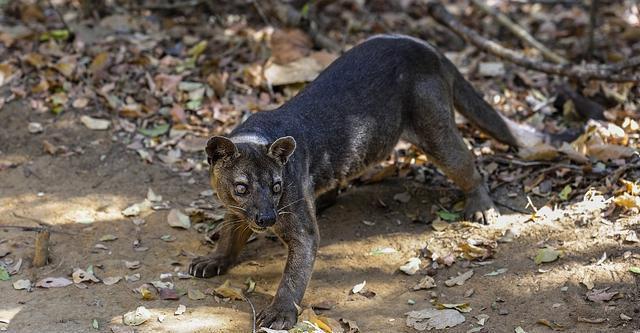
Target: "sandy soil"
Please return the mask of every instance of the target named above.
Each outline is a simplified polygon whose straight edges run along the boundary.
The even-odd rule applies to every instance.
[[[431,307],[432,297],[443,303],[469,303],[473,311],[465,314],[466,322],[446,332],[463,332],[479,326],[474,316],[485,314],[490,316],[481,332],[513,332],[518,325],[529,333],[553,331],[537,322],[544,319],[565,326],[567,332],[634,332],[640,329],[640,299],[639,278],[626,271],[630,265],[640,266],[640,248],[608,232],[616,228],[640,230],[638,217],[622,217],[609,226],[598,218],[568,214],[556,222],[542,223],[524,222],[528,217],[505,210],[503,224],[491,228],[458,222],[438,233],[428,224],[411,222],[410,216],[419,210],[426,211],[439,197],[459,195],[453,187],[436,189],[409,179],[394,178],[375,185],[353,187],[319,217],[322,241],[312,281],[306,292],[305,305],[326,301],[335,302],[333,309],[318,312],[333,319],[346,318],[357,322],[362,332],[415,332],[405,325],[405,312]],[[208,188],[205,171],[181,175],[159,164],[146,164],[122,143],[112,140],[113,133],[92,131],[81,126],[75,114],[67,113],[56,118],[25,111],[25,105],[11,103],[0,110],[0,161],[18,163],[17,167],[0,171],[0,225],[35,225],[30,221],[16,217],[13,213],[46,221],[67,233],[53,233],[51,246],[52,263],[42,268],[33,268],[30,262],[33,250],[33,233],[0,228],[0,248],[12,251],[3,260],[25,260],[20,272],[9,281],[0,281],[0,327],[9,332],[110,332],[110,326],[121,323],[121,315],[141,305],[167,317],[163,323],[152,321],[136,328],[136,332],[250,332],[251,309],[248,303],[240,301],[218,303],[212,296],[196,301],[184,296],[178,301],[144,301],[132,290],[147,282],[159,279],[161,273],[186,270],[192,254],[202,255],[208,251],[203,235],[193,230],[172,229],[166,222],[167,209],[147,215],[140,236],[146,252],[134,252],[135,224],[119,212],[129,205],[143,200],[149,187],[178,209],[186,207]],[[247,246],[239,264],[226,275],[206,280],[173,280],[179,290],[194,288],[202,291],[219,285],[227,279],[240,287],[249,276],[257,282],[256,291],[248,296],[259,309],[271,300],[285,262],[286,250],[280,243],[262,235]],[[413,291],[412,287],[427,273],[426,269],[411,277],[397,270],[408,258],[416,256],[429,243],[452,247],[458,242],[472,237],[496,240],[506,228],[517,228],[521,234],[512,243],[499,243],[492,263],[485,265],[458,260],[451,267],[435,270],[436,289]],[[19,279],[39,280],[45,277],[69,276],[75,268],[84,268],[93,264],[99,278],[140,273],[143,279],[132,283],[122,281],[114,285],[88,284],[86,289],[71,286],[55,289],[14,290],[11,283]],[[596,289],[608,287],[620,293],[607,303],[594,303],[585,298],[584,276],[591,276]],[[532,259],[542,243],[561,247],[567,255],[555,262],[536,267]],[[43,151],[42,140],[80,152],[69,156],[51,156]],[[462,286],[445,287],[444,280],[473,268],[475,275]],[[516,188],[503,188],[493,195],[523,210],[526,202],[523,195],[510,199],[504,194]],[[350,295],[351,288],[364,280],[375,296]],[[405,204],[393,201],[393,195],[406,190],[414,194],[411,201]],[[42,134],[28,134],[27,123],[39,120],[45,128]],[[78,214],[88,214],[97,220],[91,225],[73,223]],[[124,266],[123,260],[140,260],[143,266],[133,272]],[[396,254],[371,255],[374,248],[394,247]],[[186,314],[179,316],[172,314],[180,303],[187,306]],[[98,242],[104,234],[114,234],[119,238],[111,242]],[[600,324],[583,323],[579,318],[604,319]],[[500,268],[507,268],[508,272],[495,276],[483,276]],[[168,234],[175,236],[175,242],[165,242],[159,238]],[[93,248],[98,243],[107,245],[108,251]],[[93,318],[99,323],[99,330],[92,328]],[[608,259],[597,263],[605,251]],[[621,313],[633,319],[623,321]],[[367,226],[362,220],[376,223]]]

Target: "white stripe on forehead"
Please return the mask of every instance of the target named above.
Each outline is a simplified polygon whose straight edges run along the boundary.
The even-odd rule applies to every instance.
[[[256,134],[248,133],[246,134],[242,134],[235,136],[233,136],[229,138],[232,142],[237,144],[240,143],[248,143],[260,145],[268,145],[269,141],[265,138]]]

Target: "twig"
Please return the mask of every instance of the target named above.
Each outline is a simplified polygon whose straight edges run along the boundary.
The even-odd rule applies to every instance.
[[[509,0],[510,3],[523,5],[526,4],[532,4],[555,5],[559,4],[566,5],[580,5],[582,1],[578,0]]]
[[[252,313],[252,333],[256,333],[256,313],[255,308],[253,304],[248,297],[247,297],[243,294],[241,294],[241,295],[246,302],[250,305]]]
[[[24,231],[38,231],[46,229],[50,232],[71,235],[76,235],[76,233],[56,229],[52,225],[41,220],[26,216],[21,215],[17,213],[13,212],[12,215],[17,218],[28,220],[36,223],[40,225],[40,227],[18,226],[12,226],[0,225],[0,229],[3,228],[16,228],[21,229]]]
[[[45,228],[40,226],[38,227],[26,226],[6,225],[0,225],[0,229],[18,229],[22,231],[33,232],[39,232],[46,229]]]
[[[62,23],[67,31],[72,32],[72,31],[64,19],[62,15],[58,9],[54,6],[51,0],[48,0],[48,3],[51,8],[55,11],[59,19]]]
[[[595,46],[595,33],[597,21],[598,0],[591,0],[590,9],[589,7],[590,17],[589,33],[588,50],[588,58],[591,59],[593,58],[593,53]]]
[[[640,81],[640,74],[628,74],[630,75],[619,74],[619,69],[633,67],[640,65],[640,56],[636,56],[628,59],[624,63],[609,65],[587,64],[580,65],[556,64],[537,60],[529,59],[519,52],[506,48],[497,43],[483,37],[478,33],[463,25],[452,16],[441,3],[431,0],[428,4],[430,14],[435,20],[444,25],[479,48],[523,67],[534,70],[552,74],[570,77],[582,80],[602,80],[612,82],[636,82]]]
[[[266,15],[265,15],[263,10],[258,1],[259,0],[253,0],[251,1],[259,15],[266,25],[267,24],[268,26],[272,26],[272,24]]]
[[[542,44],[537,40],[522,27],[513,21],[503,13],[490,7],[482,0],[471,0],[476,6],[486,13],[493,17],[502,25],[511,31],[511,32],[524,41],[541,52],[544,57],[556,63],[561,64],[568,63],[569,61],[551,50]]]
[[[48,261],[49,253],[49,247],[50,233],[45,227],[36,234],[34,255],[33,260],[33,265],[36,267],[42,267],[46,265]]]
[[[611,183],[614,184],[628,171],[635,169],[640,169],[640,164],[634,163],[629,163],[622,167],[621,167],[614,172],[611,179]]]
[[[565,164],[555,164],[543,169],[540,169],[536,171],[522,174],[508,181],[504,181],[491,188],[492,191],[506,184],[517,182],[525,178],[530,177],[535,177],[540,174],[543,174],[556,169],[566,168],[571,169],[577,172],[582,172],[582,168],[577,166]]]
[[[302,28],[308,33],[316,45],[332,52],[340,52],[341,49],[340,45],[321,33],[318,29],[317,24],[311,20],[307,20],[300,12],[291,6],[280,1],[271,0],[268,7],[272,10],[277,19],[286,25],[295,26]]]
[[[14,212],[12,212],[12,215],[17,218],[24,219],[34,222],[38,224],[43,227],[49,228],[53,227],[51,225],[41,220],[26,216],[24,216]]]
[[[531,214],[528,211],[517,208],[495,199],[496,198],[492,198],[494,203],[499,206],[501,206],[515,212],[523,214]]]
[[[526,161],[513,158],[506,158],[493,155],[495,156],[485,156],[479,161],[484,162],[484,161],[495,162],[505,164],[511,164],[515,165],[528,167],[529,166],[533,166],[550,165],[554,162],[544,161]]]
[[[169,10],[178,8],[189,7],[197,6],[206,1],[204,0],[190,0],[188,1],[179,1],[175,3],[165,3],[147,4],[147,3],[140,5],[131,7],[133,9],[139,9],[162,10]]]

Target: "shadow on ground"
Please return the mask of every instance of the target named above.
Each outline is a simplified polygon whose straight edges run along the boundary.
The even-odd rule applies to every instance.
[[[18,162],[18,167],[0,171],[0,225],[33,225],[30,221],[11,215],[16,213],[50,222],[67,233],[54,233],[52,237],[52,264],[40,269],[31,268],[30,261],[33,245],[33,234],[0,228],[0,245],[9,246],[12,253],[5,258],[26,259],[22,271],[9,282],[0,282],[0,321],[9,321],[8,332],[90,332],[93,319],[98,321],[101,332],[120,320],[121,315],[141,305],[167,317],[162,324],[154,320],[137,328],[137,332],[250,332],[251,308],[246,302],[217,303],[212,296],[196,301],[184,296],[178,301],[144,301],[132,290],[144,283],[159,279],[161,273],[185,271],[192,254],[202,255],[210,249],[202,243],[203,235],[191,230],[174,230],[166,224],[166,211],[155,212],[148,216],[139,236],[148,251],[135,252],[132,244],[136,237],[135,224],[120,215],[121,209],[144,199],[149,186],[180,209],[199,198],[199,193],[207,188],[206,171],[181,176],[158,163],[144,164],[136,153],[111,140],[112,133],[90,131],[80,127],[73,114],[65,114],[53,121],[48,117],[24,113],[19,105],[9,104],[0,113],[0,123],[5,124],[0,136],[0,161]],[[434,242],[449,243],[453,249],[457,241],[475,237],[494,237],[500,229],[458,224],[438,233],[426,224],[412,222],[410,216],[429,209],[441,194],[455,196],[455,191],[416,191],[409,204],[394,203],[393,194],[422,186],[406,179],[390,179],[380,184],[352,188],[319,217],[322,242],[312,281],[304,301],[306,305],[327,301],[335,303],[333,309],[322,312],[327,317],[355,320],[363,332],[414,332],[405,325],[405,312],[429,307],[432,298],[444,303],[469,303],[473,310],[465,315],[467,321],[447,332],[464,332],[477,325],[474,316],[483,313],[491,316],[485,325],[487,332],[511,332],[519,325],[529,332],[550,332],[549,328],[535,323],[543,319],[566,326],[568,332],[632,332],[640,327],[637,279],[625,270],[631,260],[638,267],[638,248],[598,233],[603,224],[593,223],[577,228],[572,222],[541,226],[529,221],[512,243],[500,244],[491,264],[481,266],[460,260],[450,267],[437,270],[435,277],[438,287],[427,291],[411,290],[423,275],[408,276],[398,272],[397,268],[427,245]],[[228,279],[240,287],[248,277],[256,281],[256,292],[249,296],[258,309],[266,305],[275,291],[284,263],[286,252],[282,244],[260,235],[257,240],[249,244],[238,265],[225,275],[207,280],[175,280],[177,288],[205,290],[219,285]],[[75,267],[84,268],[93,264],[100,278],[140,273],[143,279],[134,283],[121,282],[115,285],[89,284],[87,288],[37,289],[31,292],[13,290],[10,282],[25,278],[35,281],[45,277],[69,275]],[[565,249],[567,255],[553,263],[536,266],[532,259],[541,243],[552,243]],[[595,303],[585,299],[586,288],[581,283],[588,274],[597,288],[607,287],[620,294],[607,303]],[[42,148],[42,139],[83,152],[68,157],[47,155]],[[445,279],[472,268],[476,274],[462,286],[444,287]],[[71,222],[78,211],[90,211],[97,221],[88,225]],[[349,294],[351,287],[365,280],[373,298]],[[45,123],[45,133],[37,135],[27,133],[27,123],[35,120]],[[133,272],[124,266],[123,260],[140,260],[143,266]],[[372,256],[372,250],[392,247],[398,252]],[[178,304],[187,305],[187,312],[179,317],[173,314]],[[582,323],[578,318],[605,319],[601,324]],[[105,234],[117,235],[118,239],[111,242],[98,241]],[[517,197],[510,204],[524,209],[524,197]],[[497,276],[483,276],[500,268],[507,268],[508,272]],[[599,266],[596,262],[605,251],[609,258]],[[163,234],[176,236],[173,242],[161,241]],[[95,249],[97,242],[106,245],[108,250]],[[621,320],[621,314],[633,317],[631,321]],[[637,256],[624,259],[626,250]],[[623,223],[638,225],[637,218]],[[519,215],[509,215],[515,220],[526,219]],[[379,201],[387,204],[389,208],[380,208]],[[367,226],[363,220],[375,223]]]

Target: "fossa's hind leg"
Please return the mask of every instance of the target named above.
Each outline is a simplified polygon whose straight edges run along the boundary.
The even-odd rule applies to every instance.
[[[334,205],[337,201],[339,193],[339,188],[337,187],[330,190],[320,195],[316,198],[316,214],[320,214],[326,209]]]
[[[410,126],[405,137],[410,141],[422,149],[437,166],[464,191],[466,197],[465,212],[465,218],[487,224],[494,223],[498,216],[498,212],[489,195],[488,189],[482,177],[477,170],[473,156],[466,146],[455,124],[451,89],[443,78],[431,78],[420,82],[416,86],[416,93],[415,110],[411,110]]]

